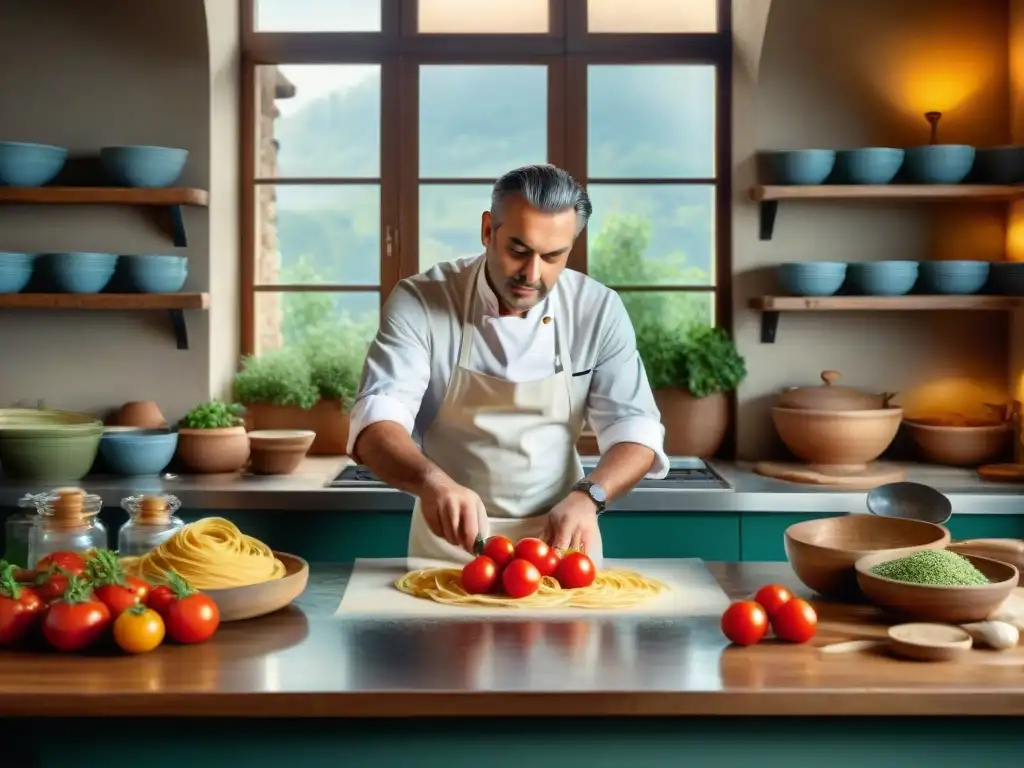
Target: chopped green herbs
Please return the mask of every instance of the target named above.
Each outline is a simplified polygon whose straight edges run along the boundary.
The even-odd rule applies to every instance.
[[[943,586],[967,586],[984,585],[990,582],[971,562],[957,553],[946,550],[929,549],[920,551],[908,556],[876,565],[870,571],[875,575],[888,579],[922,585]]]

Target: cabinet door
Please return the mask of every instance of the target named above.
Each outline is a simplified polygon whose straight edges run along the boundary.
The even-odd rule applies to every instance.
[[[789,513],[742,513],[740,524],[741,561],[786,561],[784,542],[784,532],[791,525],[808,520],[841,516],[841,513],[802,514]]]
[[[739,515],[734,513],[610,512],[600,517],[605,558],[698,558],[709,561],[736,561],[739,557]]]
[[[1024,515],[958,514],[954,514],[947,524],[953,539],[996,538],[1024,538]]]

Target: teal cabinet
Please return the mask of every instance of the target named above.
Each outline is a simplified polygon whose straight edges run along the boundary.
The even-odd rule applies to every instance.
[[[638,512],[609,512],[600,518],[605,557],[614,558],[698,558],[710,561],[737,561],[740,557],[740,519],[737,513],[720,512],[710,513]]]
[[[784,546],[784,532],[791,525],[808,520],[841,516],[839,513],[801,514],[772,512],[772,513],[743,513],[740,522],[740,561],[787,561]]]
[[[1024,538],[1024,515],[954,514],[950,521],[946,524],[954,539],[992,538]],[[1021,511],[1024,513],[1024,504]]]

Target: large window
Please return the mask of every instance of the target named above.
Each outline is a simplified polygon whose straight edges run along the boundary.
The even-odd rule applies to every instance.
[[[282,347],[325,332],[368,343],[377,326],[381,305],[396,282],[437,262],[480,252],[480,213],[488,207],[490,186],[503,172],[527,163],[553,162],[586,184],[596,210],[585,235],[574,249],[570,264],[619,291],[636,324],[726,323],[729,311],[728,224],[728,88],[731,53],[728,2],[705,0],[248,0],[243,20],[245,95],[243,274],[243,352],[252,353]]]

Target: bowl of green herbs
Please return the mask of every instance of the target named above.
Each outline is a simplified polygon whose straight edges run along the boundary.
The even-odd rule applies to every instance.
[[[981,621],[993,614],[1018,585],[1019,573],[1015,566],[990,558],[967,554],[960,554],[947,549],[928,549],[895,558],[892,553],[872,554],[859,559],[855,564],[858,586],[870,602],[884,611],[904,619],[950,623]]]

